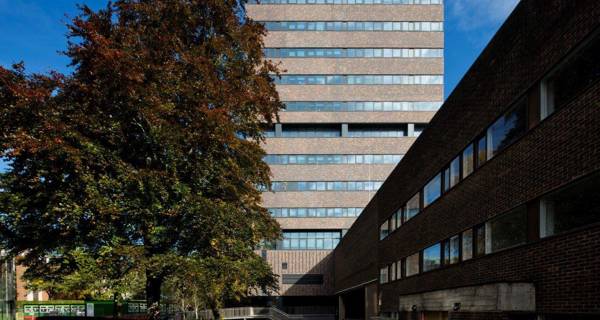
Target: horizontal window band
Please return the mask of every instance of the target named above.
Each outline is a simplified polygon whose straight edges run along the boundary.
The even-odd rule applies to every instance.
[[[396,155],[388,154],[384,155],[380,154],[313,154],[301,154],[279,155],[270,154],[264,157],[263,159],[267,164],[274,165],[314,165],[337,164],[396,164],[401,160],[403,155],[395,154]]]
[[[286,107],[283,111],[288,112],[352,112],[405,111],[437,111],[444,102],[438,101],[406,102],[392,101],[317,101],[289,101],[284,103]]]
[[[334,5],[371,5],[375,4],[388,5],[438,5],[442,4],[442,0],[257,0],[249,0],[248,3],[251,4],[297,4]]]
[[[267,58],[442,58],[444,53],[442,48],[265,48],[264,53]]]
[[[311,31],[375,31],[420,32],[443,32],[443,22],[433,21],[258,21],[263,23],[268,31],[292,31],[296,32]]]
[[[288,208],[267,208],[272,217],[277,218],[334,218],[355,217],[359,216],[364,208],[358,207],[354,208],[350,207],[337,208],[333,207],[312,207],[308,208],[294,207]]]
[[[323,274],[282,274],[282,284],[311,285],[318,285],[323,284]]]
[[[381,186],[384,181],[276,181],[271,183],[270,191],[279,192],[310,191],[318,192],[333,191],[377,191]],[[269,191],[263,188],[262,191]]]
[[[443,75],[339,75],[335,74],[325,75],[295,75],[288,74],[273,77],[275,84],[284,85],[443,85]]]

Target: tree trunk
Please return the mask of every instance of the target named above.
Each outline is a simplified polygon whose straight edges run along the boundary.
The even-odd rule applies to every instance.
[[[220,312],[218,304],[214,300],[209,298],[209,302],[211,310],[213,315],[213,319],[218,320],[222,319],[221,318]]]
[[[161,294],[161,286],[164,279],[160,276],[153,275],[149,272],[146,272],[146,292],[147,310],[150,320],[157,320],[161,318],[161,310],[160,306]]]
[[[117,293],[113,293],[113,319],[119,318],[118,317],[118,305],[117,301],[118,295]]]

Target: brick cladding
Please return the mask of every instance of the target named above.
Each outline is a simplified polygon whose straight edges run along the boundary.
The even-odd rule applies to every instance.
[[[372,280],[378,277],[376,244],[378,240],[378,233],[372,231],[378,228],[377,219],[377,215],[361,214],[357,219],[348,233],[344,236],[334,252],[334,277],[335,291],[346,289]],[[364,211],[376,211],[375,202],[370,202]]]
[[[402,204],[421,188],[515,101],[528,91],[536,96],[534,85],[558,62],[600,25],[600,1],[528,0],[520,3],[517,8],[472,67],[424,132],[398,166],[335,251],[335,272],[342,268],[352,268],[357,259],[378,259],[376,266],[352,276],[352,270],[344,270],[347,281],[336,280],[336,290],[377,277],[378,267],[400,259],[482,222],[600,168],[600,84],[588,89],[563,109],[533,128],[525,135],[383,241],[377,242],[378,225],[384,221]],[[495,282],[527,281],[536,284],[536,307],[540,313],[600,313],[600,226],[596,225],[578,231],[538,241],[516,248],[478,258],[449,267],[381,286],[382,311],[397,311],[398,295]],[[451,319],[479,319],[476,314],[455,313]],[[373,227],[373,217],[379,222]],[[370,264],[361,260],[360,266]],[[354,253],[340,255],[336,252]]]

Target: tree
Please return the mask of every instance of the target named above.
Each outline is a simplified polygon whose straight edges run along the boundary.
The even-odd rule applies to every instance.
[[[264,153],[260,146],[264,125],[272,123],[282,106],[271,77],[278,74],[277,67],[264,59],[262,51],[264,27],[245,17],[242,3],[236,0],[119,0],[96,12],[84,6],[69,26],[69,46],[66,53],[75,71],[70,76],[53,73],[47,75],[27,74],[22,63],[9,70],[0,67],[0,156],[10,160],[10,170],[0,176],[0,245],[14,255],[20,255],[20,262],[28,267],[26,277],[30,279],[61,278],[82,271],[77,257],[92,259],[99,268],[113,269],[103,273],[116,281],[128,273],[132,264],[144,272],[146,299],[154,316],[158,315],[162,284],[178,269],[182,258],[192,257],[216,263],[207,267],[218,268],[223,261],[250,262],[265,267],[266,263],[256,257],[253,250],[263,239],[272,240],[279,235],[279,226],[260,205],[259,187],[269,184],[269,168],[262,160]],[[253,280],[251,274],[237,281],[269,285],[273,283],[273,275]]]
[[[270,267],[264,263],[263,259],[255,255],[242,260],[229,258],[223,256],[199,258],[193,257],[186,257],[178,264],[180,268],[167,282],[166,289],[172,292],[172,297],[176,299],[184,310],[194,310],[196,320],[200,309],[211,309],[215,318],[219,320],[219,310],[227,301],[238,302],[250,292],[257,293],[266,293],[277,289],[278,283],[272,276]]]

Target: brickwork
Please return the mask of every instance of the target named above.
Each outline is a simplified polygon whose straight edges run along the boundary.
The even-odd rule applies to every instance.
[[[583,91],[562,109],[540,123],[532,122],[527,133],[381,242],[377,240],[378,227],[440,171],[515,102],[524,97],[535,105],[539,96],[539,81],[572,50],[600,28],[600,1],[540,0],[523,0],[474,64],[420,137],[395,169],[334,253],[335,268],[344,274],[343,279],[335,279],[336,291],[377,277],[379,267],[396,261],[490,219],[522,204],[533,203],[544,194],[600,169],[600,83]],[[409,294],[499,282],[525,282],[534,284],[536,292],[536,312],[540,314],[600,314],[600,225],[595,224],[564,234],[540,240],[532,239],[525,245],[477,258],[380,286],[381,310],[391,312],[398,310],[399,296]],[[450,319],[531,319],[531,315],[495,313],[450,312]],[[354,270],[340,270],[358,260],[360,265]],[[371,264],[361,260],[377,261],[366,273],[364,267]]]

